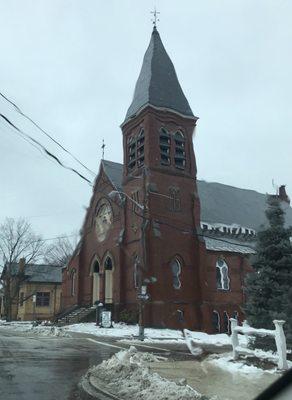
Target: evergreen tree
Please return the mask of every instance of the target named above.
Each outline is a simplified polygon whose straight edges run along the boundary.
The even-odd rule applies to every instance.
[[[280,200],[275,196],[269,196],[267,203],[266,216],[269,223],[268,227],[258,232],[257,239],[257,252],[253,266],[254,271],[247,276],[245,284],[245,290],[247,297],[245,308],[248,323],[253,327],[257,328],[274,329],[273,320],[277,319],[286,321],[284,328],[287,335],[287,341],[292,342],[292,246],[290,240],[292,233],[291,228],[285,228],[285,213],[281,207]],[[271,342],[268,340],[257,340],[255,344],[267,348]]]

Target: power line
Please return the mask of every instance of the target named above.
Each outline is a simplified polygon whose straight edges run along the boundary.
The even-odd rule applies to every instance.
[[[75,169],[68,166],[67,166],[60,161],[60,159],[51,152],[43,145],[38,141],[23,131],[10,121],[6,116],[1,113],[0,112],[0,117],[3,119],[12,127],[18,132],[20,133],[22,137],[27,139],[29,143],[35,147],[36,147],[35,144],[39,146],[45,153],[46,154],[53,159],[62,167],[66,169],[70,170],[76,174],[81,178],[87,182],[92,186],[92,182],[83,175],[80,173]],[[30,142],[32,141],[33,143]]]
[[[77,162],[89,172],[94,176],[97,174],[90,169],[75,156],[59,142],[55,139],[48,133],[38,124],[31,118],[27,115],[13,102],[6,96],[0,92],[0,96],[3,98],[13,106],[16,111],[26,119],[29,121],[38,129],[44,134],[58,146],[64,151],[68,154]]]

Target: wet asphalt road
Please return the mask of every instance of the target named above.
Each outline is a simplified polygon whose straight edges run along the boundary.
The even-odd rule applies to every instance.
[[[89,367],[103,361],[120,349],[96,344],[85,338],[76,337],[70,338],[53,338],[34,336],[0,329],[0,400],[55,400],[59,399],[70,400],[76,400],[81,398],[78,386],[80,379],[86,372]]]

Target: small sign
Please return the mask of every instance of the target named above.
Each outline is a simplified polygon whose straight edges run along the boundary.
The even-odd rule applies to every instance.
[[[101,327],[106,328],[110,328],[112,325],[111,315],[111,311],[102,311],[101,316]]]
[[[142,300],[146,301],[150,299],[150,295],[148,294],[138,294],[137,298],[140,300]]]
[[[141,288],[141,295],[146,295],[147,291],[147,286],[146,285],[142,285]]]
[[[32,298],[33,303],[36,303],[36,295],[33,295]]]

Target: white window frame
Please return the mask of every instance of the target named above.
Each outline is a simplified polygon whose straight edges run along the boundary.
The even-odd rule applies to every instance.
[[[172,276],[172,284],[174,289],[178,290],[180,289],[182,285],[181,284],[181,274],[182,270],[181,266],[181,262],[176,256],[171,262],[170,264]],[[176,273],[174,272],[172,267],[173,263],[176,263],[178,266],[178,270]],[[175,280],[177,279],[178,283],[178,285],[175,284]]]
[[[227,291],[230,290],[230,286],[229,269],[227,264],[225,260],[223,259],[218,259],[216,263],[216,286],[218,290],[223,290]],[[218,286],[217,277],[217,270],[218,268],[221,277],[220,284],[220,286]],[[224,275],[224,271],[223,273],[224,268],[226,271],[226,280],[225,282]],[[219,266],[219,261],[223,262],[223,265]]]

